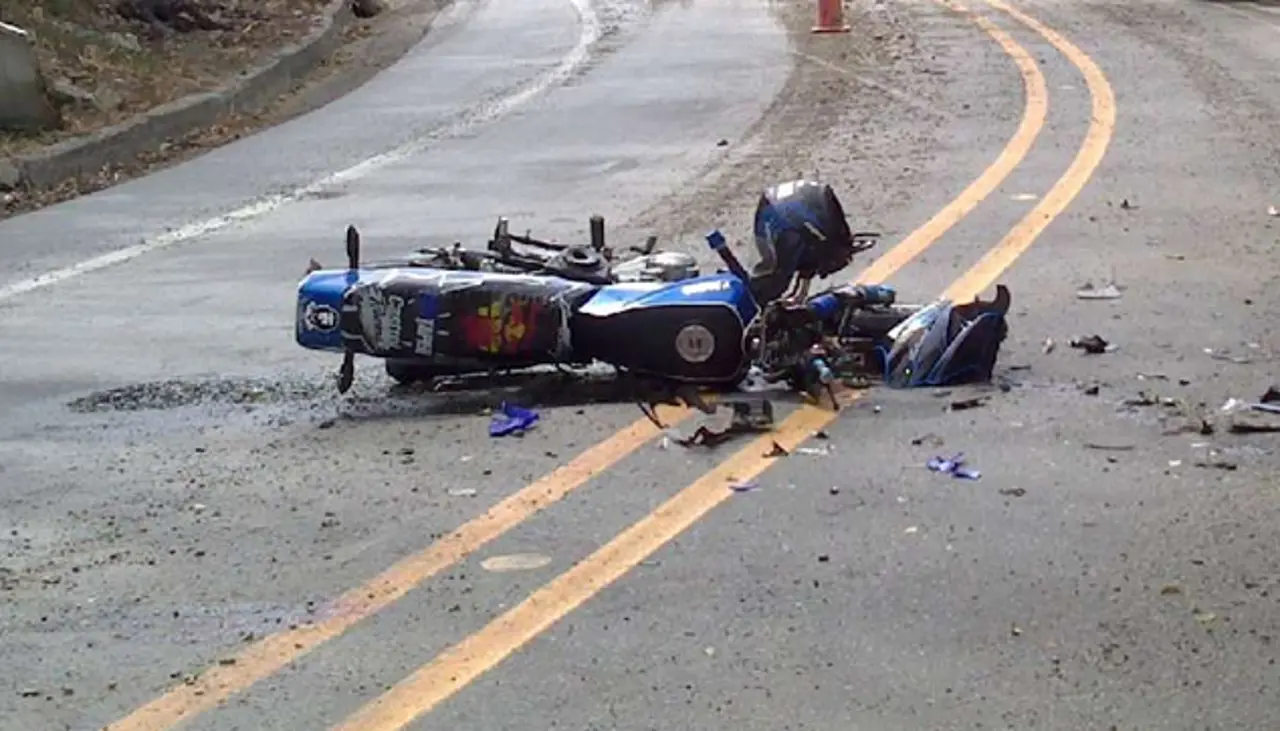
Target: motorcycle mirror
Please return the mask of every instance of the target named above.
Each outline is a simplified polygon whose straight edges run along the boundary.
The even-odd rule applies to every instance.
[[[645,256],[650,255],[656,247],[658,239],[656,235],[650,235],[643,246],[631,246],[630,250]]]
[[[354,225],[349,225],[346,234],[346,251],[348,262],[348,268],[352,270],[359,268],[360,250],[360,236],[358,231]]]
[[[706,235],[706,240],[711,249],[717,253],[728,269],[732,273],[741,280],[749,285],[751,281],[750,277],[737,258],[735,254],[731,251],[723,234],[717,229]]]
[[[505,253],[509,252],[511,248],[510,244],[509,223],[508,219],[500,216],[496,224],[489,248],[501,253]]]

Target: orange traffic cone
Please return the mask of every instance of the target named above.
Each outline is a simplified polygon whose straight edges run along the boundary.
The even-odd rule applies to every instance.
[[[812,33],[843,33],[851,31],[850,26],[844,23],[842,0],[818,0],[818,22],[812,29]]]

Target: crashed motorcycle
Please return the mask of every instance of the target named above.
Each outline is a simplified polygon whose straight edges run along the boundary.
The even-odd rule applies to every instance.
[[[763,193],[754,216],[758,260],[749,271],[717,230],[706,239],[725,267],[704,275],[690,253],[657,251],[654,237],[620,254],[606,244],[603,218],[592,216],[588,245],[566,245],[511,233],[509,222],[501,218],[485,251],[452,247],[422,248],[399,260],[361,263],[359,231],[347,229],[347,268],[323,269],[314,259],[297,291],[296,342],[304,348],[344,354],[338,388],[343,393],[352,386],[356,354],[383,359],[387,373],[400,383],[555,366],[575,369],[603,362],[622,374],[680,387],[735,389],[747,383],[779,384],[816,395],[843,378],[883,379],[893,386],[943,385],[989,379],[1006,327],[1009,293],[1001,286],[994,301],[957,305],[943,300],[926,306],[897,304],[894,289],[884,285],[845,284],[811,296],[810,283],[846,268],[855,255],[874,247],[879,235],[850,231],[841,206],[829,186],[803,180],[773,186]]]

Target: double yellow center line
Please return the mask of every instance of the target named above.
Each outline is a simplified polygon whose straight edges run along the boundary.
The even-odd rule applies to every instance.
[[[443,653],[334,728],[338,731],[397,731],[435,707],[617,579],[732,495],[725,483],[754,477],[771,463],[762,455],[772,440],[791,450],[835,418],[834,412],[804,406],[779,424],[774,433],[753,441],[571,569],[542,587],[514,608]],[[260,639],[233,656],[235,662],[212,667],[193,682],[177,686],[108,727],[113,731],[167,731],[185,720],[213,708],[398,600],[417,586],[564,497],[656,436],[658,430],[647,420],[639,420],[558,469],[507,498],[431,546],[395,564],[370,581],[340,596],[325,619]],[[957,300],[969,300],[991,285],[1079,193],[1103,157],[1115,124],[1115,100],[1102,72],[1082,51],[1036,20],[998,0],[986,1],[1041,35],[1079,68],[1089,87],[1093,111],[1087,135],[1072,164],[1038,205],[972,268],[948,289],[945,295]],[[857,281],[881,282],[918,256],[989,196],[1027,155],[1046,121],[1048,103],[1045,81],[1034,58],[997,25],[950,0],[938,2],[973,19],[1016,62],[1023,80],[1026,106],[1018,128],[997,159],[954,200],[862,273]],[[685,409],[663,411],[664,421],[675,422],[689,415]]]

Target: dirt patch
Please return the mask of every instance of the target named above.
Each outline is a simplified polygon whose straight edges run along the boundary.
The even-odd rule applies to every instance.
[[[92,0],[0,0],[0,19],[28,30],[34,35],[41,68],[61,104],[64,120],[63,128],[32,135],[0,131],[0,157],[27,153],[49,144],[119,123],[134,115],[194,93],[211,90],[262,61],[281,48],[304,38],[323,16],[328,0],[202,0],[197,5],[208,17],[210,29],[192,28],[182,33],[163,23],[125,18],[115,2]]]

